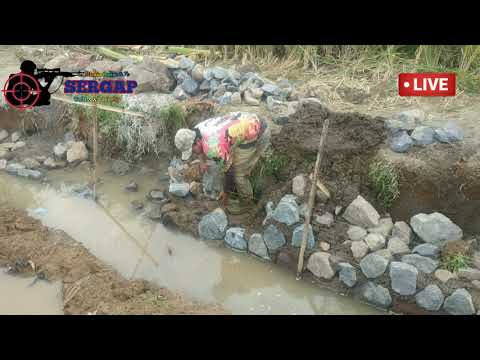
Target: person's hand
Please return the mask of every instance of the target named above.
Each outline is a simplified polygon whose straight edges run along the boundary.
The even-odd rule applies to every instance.
[[[228,193],[222,191],[220,194],[218,199],[222,205],[223,206],[225,207],[228,206]]]

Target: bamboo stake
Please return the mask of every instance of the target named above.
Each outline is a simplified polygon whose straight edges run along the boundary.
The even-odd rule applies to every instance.
[[[310,191],[307,212],[305,218],[304,228],[299,256],[299,259],[297,271],[297,280],[301,279],[301,274],[303,270],[304,259],[304,255],[307,243],[308,231],[309,226],[311,221],[311,214],[315,199],[315,196],[317,188],[316,184],[323,152],[324,145],[328,130],[329,122],[328,117],[324,122],[320,140],[319,145],[312,183]]]
[[[92,128],[93,136],[93,198],[96,203],[97,200],[96,188],[97,184],[97,176],[96,172],[97,166],[97,109],[96,98],[94,98],[93,101],[93,124]]]

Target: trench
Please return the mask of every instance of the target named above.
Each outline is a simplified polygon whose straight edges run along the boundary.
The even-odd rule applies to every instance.
[[[365,304],[360,303],[351,298],[341,296],[307,281],[297,281],[293,273],[272,263],[263,262],[248,254],[235,252],[223,247],[222,242],[207,242],[166,229],[163,225],[146,218],[143,213],[131,209],[129,205],[132,200],[144,200],[147,192],[162,185],[157,172],[146,175],[117,176],[109,172],[105,162],[99,162],[99,175],[102,180],[98,187],[99,205],[70,191],[74,185],[88,180],[90,175],[80,167],[50,171],[47,175],[47,183],[41,183],[0,173],[0,200],[26,210],[46,226],[62,230],[84,246],[95,256],[115,269],[127,279],[143,279],[178,292],[194,300],[205,302],[216,302],[234,314],[380,314],[381,312]],[[0,282],[4,294],[14,291],[13,282],[3,282],[11,275],[1,275]],[[139,186],[139,193],[126,192],[124,188],[133,177]],[[166,172],[167,163],[159,167]],[[29,290],[34,290],[40,281]],[[8,311],[0,308],[0,313]],[[45,297],[39,293],[37,297]]]

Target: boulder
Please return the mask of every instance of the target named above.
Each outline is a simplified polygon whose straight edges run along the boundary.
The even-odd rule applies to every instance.
[[[135,89],[135,93],[139,93],[153,91],[161,93],[169,93],[175,85],[175,80],[171,74],[169,69],[163,64],[148,57],[144,57],[144,61],[139,64],[133,64],[123,69],[130,73],[131,78],[137,80],[137,88]]]
[[[327,212],[320,216],[316,215],[314,218],[314,223],[327,227],[331,227],[332,226],[334,222],[334,218],[333,214]]]
[[[301,174],[292,179],[292,193],[300,198],[303,198],[305,193],[305,189],[307,184],[307,180],[305,176]]]
[[[1,131],[0,129],[0,142],[8,138],[9,134],[7,130],[2,129]]]
[[[179,62],[179,67],[184,70],[189,71],[193,69],[195,65],[195,62],[185,56],[181,56]]]
[[[309,257],[307,265],[307,269],[314,275],[319,278],[324,279],[330,279],[334,277],[335,273],[330,262],[330,254],[325,252],[315,252]]]
[[[302,242],[303,235],[304,229],[304,224],[301,224],[296,227],[293,231],[292,237],[292,241],[291,245],[294,247],[300,247]],[[307,244],[307,248],[309,249],[313,249],[315,245],[315,240],[312,227],[309,223],[308,229]]]
[[[400,239],[395,237],[393,237],[389,239],[388,245],[388,249],[392,254],[393,255],[402,255],[410,253],[410,250],[407,244]]]
[[[37,169],[40,167],[40,163],[36,160],[32,158],[27,158],[23,160],[22,163],[28,169]]]
[[[458,277],[464,279],[471,281],[478,280],[480,280],[480,270],[472,268],[466,267],[468,268],[462,268],[458,270]]]
[[[126,175],[131,169],[131,165],[128,163],[122,160],[116,160],[112,162],[111,170],[112,170],[114,174],[121,176]]]
[[[388,261],[384,258],[380,256],[373,254],[369,254],[363,258],[360,262],[360,267],[363,273],[367,278],[372,279],[376,278],[382,275],[385,271],[388,265]]]
[[[443,309],[450,314],[455,315],[471,315],[475,314],[475,308],[473,304],[472,298],[470,294],[467,290],[462,288],[456,290],[448,297],[446,299],[443,306]]]
[[[358,195],[356,199],[348,206],[343,215],[346,220],[352,224],[366,228],[375,227],[379,225],[380,216],[373,206],[365,200],[362,196]]]
[[[412,217],[410,221],[410,224],[414,232],[425,242],[431,243],[435,245],[440,246],[447,242],[452,241],[461,240],[463,236],[463,232],[462,229],[452,222],[449,218],[442,214],[437,212],[435,212],[427,215],[423,213],[418,214]]]
[[[376,251],[372,253],[379,256],[380,256],[384,258],[388,261],[391,261],[393,255],[389,249],[381,249]]]
[[[367,282],[361,289],[361,295],[365,300],[373,305],[378,306],[384,308],[389,308],[392,302],[392,299],[388,290],[384,286],[377,285],[372,282]]]
[[[418,271],[414,266],[405,263],[393,261],[390,266],[390,272],[391,286],[394,291],[399,294],[404,296],[409,295],[413,295],[416,291]]]
[[[17,131],[16,131],[11,134],[11,142],[15,143],[20,140],[21,136],[21,133]]]
[[[401,112],[396,114],[390,119],[385,122],[385,128],[389,130],[393,134],[397,133],[401,131],[409,131],[413,130],[425,120],[425,113],[421,110],[415,109]]]
[[[369,228],[368,231],[370,233],[382,235],[385,238],[389,236],[391,232],[393,227],[393,223],[391,217],[386,217],[388,218],[383,218],[379,220],[379,224],[377,227]]]
[[[464,134],[463,130],[454,123],[450,121],[441,129],[436,129],[435,132],[435,139],[439,141],[440,142],[448,143],[452,142],[461,141],[464,139]]]
[[[67,152],[67,162],[70,163],[86,160],[88,159],[88,151],[84,143],[82,142],[74,142],[73,144]]]
[[[350,246],[352,253],[353,257],[356,259],[360,259],[364,257],[368,252],[369,248],[368,249],[368,245],[366,245],[364,241],[353,241],[351,245]]]
[[[247,242],[244,237],[245,233],[245,229],[238,227],[232,227],[234,228],[229,228],[226,232],[226,234],[224,240],[227,245],[232,248],[241,251],[246,251],[248,246]]]
[[[402,131],[391,138],[390,145],[390,149],[395,152],[398,153],[404,153],[406,152],[413,146],[414,142],[412,138],[405,132]]]
[[[280,230],[278,230],[276,226],[272,224],[270,224],[265,230],[263,233],[263,238],[266,245],[270,253],[273,252],[277,251],[278,249],[286,244],[286,242],[285,238],[283,234]]]
[[[402,256],[401,261],[408,264],[415,266],[416,268],[424,273],[429,274],[433,272],[438,268],[439,262],[430,258],[426,257],[416,254],[412,254],[410,255],[406,255]]]
[[[350,240],[355,241],[363,240],[367,234],[367,231],[361,227],[357,226],[352,226],[352,225],[348,227],[347,234]]]
[[[433,129],[429,127],[425,126],[419,126],[414,129],[414,130],[411,135],[411,137],[416,145],[429,145],[435,142],[434,135],[435,134]]]
[[[386,243],[386,239],[381,235],[377,234],[368,234],[364,239],[364,241],[372,252],[384,248]]]
[[[204,67],[202,65],[198,64],[194,66],[192,70],[192,77],[195,81],[199,82],[203,82],[204,81],[204,77],[203,75],[204,71]]]
[[[439,247],[429,243],[424,243],[426,244],[421,244],[415,247],[412,252],[424,256],[432,258],[438,258],[440,254],[440,250]]]
[[[184,79],[181,84],[182,89],[188,94],[192,96],[194,96],[198,93],[199,89],[199,84],[194,80],[190,77],[188,77]]]
[[[447,270],[443,269],[437,269],[434,274],[435,278],[436,278],[443,283],[447,283],[448,281],[448,280],[457,278],[457,276],[451,272]]]
[[[263,239],[262,235],[258,233],[255,233],[251,235],[251,236],[248,243],[248,251],[266,260],[270,260],[267,247]]]
[[[298,206],[293,199],[287,195],[282,198],[272,214],[272,218],[277,221],[285,224],[289,226],[299,222],[300,220],[300,216]]]
[[[125,190],[132,192],[137,192],[138,190],[138,184],[135,182],[130,182],[125,188]]]
[[[357,282],[356,271],[354,267],[350,264],[345,262],[341,262],[337,266],[339,273],[339,280],[348,287],[352,287],[355,286],[356,282]]]
[[[395,222],[392,229],[392,237],[395,237],[400,239],[406,243],[408,245],[410,242],[412,238],[412,231],[410,227],[407,223],[403,221],[398,221],[400,222]]]
[[[201,220],[198,226],[198,231],[201,238],[205,240],[220,240],[224,239],[228,222],[227,217],[225,213],[221,208],[217,208],[212,212],[204,216]]]
[[[169,192],[176,196],[180,197],[184,197],[188,195],[190,191],[190,185],[187,183],[175,183],[171,182],[169,186]]]
[[[236,92],[231,95],[231,104],[236,106],[237,105],[241,105],[242,101],[242,98],[240,93],[238,92]]]
[[[415,296],[416,304],[420,307],[428,311],[436,311],[440,310],[440,309],[443,304],[444,300],[444,296],[441,290],[437,285],[432,284],[429,285]]]

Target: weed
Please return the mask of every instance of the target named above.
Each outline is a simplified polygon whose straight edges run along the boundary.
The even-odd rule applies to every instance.
[[[393,202],[399,197],[399,187],[398,174],[395,168],[390,164],[384,161],[376,161],[369,166],[368,177],[371,184],[376,194],[378,200],[381,201],[385,208],[388,209],[392,206]]]
[[[273,154],[264,158],[260,158],[257,164],[253,170],[250,179],[252,186],[254,194],[254,198],[259,199],[262,193],[265,183],[265,179],[268,177],[274,177],[277,182],[280,181],[280,171],[287,165],[289,160],[287,156],[281,155],[273,155]]]
[[[454,253],[456,254],[451,254],[443,257],[442,260],[442,264],[444,268],[445,268],[451,272],[456,273],[459,269],[464,268],[469,266],[471,262],[471,259],[467,256],[461,253]]]

